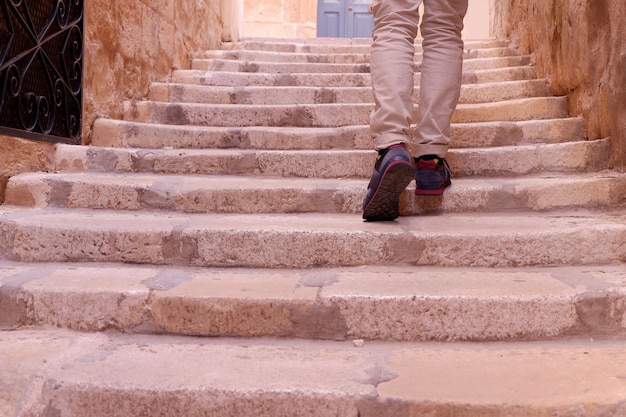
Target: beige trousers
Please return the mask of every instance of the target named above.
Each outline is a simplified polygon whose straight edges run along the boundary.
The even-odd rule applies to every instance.
[[[394,144],[405,143],[414,157],[433,154],[443,158],[448,150],[451,118],[458,102],[460,92],[464,45],[461,36],[468,0],[374,0],[373,5],[374,20],[373,41],[371,52],[371,76],[375,102],[375,109],[369,118],[375,149],[384,149]],[[423,58],[420,85],[417,123],[412,131],[414,107],[414,68],[415,40],[419,26],[422,34]],[[424,1],[424,14],[419,25],[419,6]]]

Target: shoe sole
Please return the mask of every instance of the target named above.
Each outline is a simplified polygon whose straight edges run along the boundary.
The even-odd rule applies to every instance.
[[[368,204],[364,209],[363,218],[368,221],[391,221],[396,219],[399,215],[399,200],[402,193],[413,179],[415,171],[412,165],[401,161],[389,166],[383,175],[378,187]]]
[[[434,196],[442,195],[444,191],[445,188],[451,185],[451,181],[449,180],[445,182],[437,189],[432,189],[416,188],[415,191],[415,195]]]

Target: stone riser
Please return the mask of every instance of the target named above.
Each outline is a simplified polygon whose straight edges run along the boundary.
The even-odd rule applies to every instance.
[[[168,267],[160,268],[111,264],[93,264],[55,265],[54,269],[42,264],[18,264],[4,261],[0,263],[0,284],[4,285],[0,310],[3,329],[31,326],[64,328],[88,332],[114,330],[130,333],[160,333],[205,336],[265,337],[270,336],[339,340],[450,341],[469,340],[476,341],[545,339],[560,336],[618,335],[625,332],[620,306],[625,301],[626,293],[619,284],[624,275],[618,266],[498,269],[438,268],[427,267],[359,268],[330,269],[321,271],[289,270],[259,270]],[[594,309],[613,313],[603,322],[594,317]],[[576,287],[569,286],[576,279]]]
[[[243,50],[214,50],[212,51],[206,51],[195,56],[194,60],[214,59],[244,61],[255,62],[303,63],[324,64],[357,64],[361,63],[366,64],[370,63],[369,51],[361,53],[331,53],[327,54],[319,53],[292,53],[265,51]],[[480,59],[497,58],[519,56],[519,52],[512,48],[504,47],[502,48],[491,48],[483,49],[465,50],[464,55],[464,59]],[[418,62],[422,60],[422,52],[416,52],[415,59]]]
[[[14,206],[2,206],[0,210],[0,254],[7,259],[26,262],[124,262],[160,265],[174,265],[267,268],[311,268],[343,266],[394,264],[489,267],[602,264],[626,261],[626,217],[621,213],[613,215],[600,212],[574,212],[570,215],[562,211],[554,214],[447,214],[443,216],[402,217],[397,222],[379,223],[364,223],[359,215],[339,214],[193,214],[170,212],[165,216],[160,212],[134,212],[75,209],[26,209]]]
[[[255,416],[260,417],[358,417],[459,416],[467,417],[620,416],[624,414],[622,374],[626,368],[626,357],[621,341],[602,341],[540,342],[485,344],[466,343],[453,346],[428,343],[367,343],[359,349],[351,343],[236,339],[203,339],[184,337],[109,334],[99,335],[61,331],[25,331],[0,333],[0,354],[6,359],[0,381],[5,389],[6,415],[26,416],[123,417],[152,416],[221,417]]]
[[[283,151],[273,150],[201,149],[173,150],[112,149],[91,147],[62,147],[56,156],[57,171],[127,172],[145,172],[165,174],[244,175],[319,178],[369,178],[376,155],[374,151],[340,150],[297,150]],[[609,139],[571,143],[467,149],[451,149],[447,156],[455,177],[476,176],[511,176],[547,172],[584,172],[608,169],[607,158],[610,147]]]
[[[249,126],[330,127],[367,124],[373,108],[373,104],[320,104],[290,105],[234,105],[152,102],[126,102],[124,106],[124,120],[147,123],[206,126],[240,127]],[[512,100],[495,103],[471,104],[459,105],[452,118],[452,123],[468,123],[498,121],[518,121],[534,119],[554,119],[568,116],[568,106],[567,97],[541,97]],[[414,119],[417,119],[417,106],[415,106]]]
[[[219,86],[241,87],[248,86],[306,86],[329,87],[362,87],[371,86],[371,74],[332,74],[328,73],[314,74],[272,74],[229,72],[218,72],[183,70],[174,70],[172,76],[172,82],[177,83]],[[488,83],[527,80],[536,79],[536,72],[534,68],[528,66],[486,70],[464,71],[462,78],[463,84]],[[417,86],[420,81],[420,74],[416,73],[414,79]]]
[[[216,54],[214,58],[194,59],[191,66],[191,70],[240,72],[253,73],[342,73],[370,73],[369,57],[358,56],[335,59],[327,63],[302,60],[288,61],[264,61],[260,55],[257,60],[249,60],[233,58],[222,58]],[[505,57],[466,59],[463,64],[463,70],[480,70],[511,67],[530,65],[530,56],[503,56]],[[417,56],[415,71],[421,71],[422,56]]]
[[[333,149],[356,150],[371,150],[373,146],[368,125],[331,128],[252,127],[237,128],[229,127],[202,127],[178,125],[157,125],[107,119],[99,119],[95,122],[92,143],[97,146],[143,148],[147,149],[164,148],[225,148],[283,150],[314,150]],[[464,124],[453,124],[451,128],[451,148],[510,146],[534,143],[556,143],[584,140],[583,123],[580,118],[557,119],[510,122],[495,122]],[[67,147],[60,145],[59,149],[66,151]]]
[[[313,38],[315,39],[303,39],[299,41],[270,39],[262,40],[245,40],[235,43],[223,43],[221,49],[230,51],[237,50],[278,52],[285,52],[313,54],[352,54],[356,53],[365,54],[370,52],[371,44],[371,39],[364,39],[352,40],[343,38],[341,39],[334,39],[329,43],[327,38],[323,39]],[[481,49],[503,48],[508,47],[508,42],[495,40],[466,40],[464,44],[466,51]],[[422,52],[421,40],[415,41],[416,52]],[[204,53],[194,55],[199,56]]]
[[[365,87],[340,88],[310,87],[219,87],[165,83],[153,83],[150,88],[149,100],[153,101],[216,104],[242,104],[273,105],[279,104],[290,105],[307,104],[352,103],[373,103],[374,101],[371,88]],[[461,88],[460,104],[496,102],[515,99],[535,97],[544,97],[549,95],[547,84],[542,80],[531,80],[500,83],[466,84]],[[419,98],[419,88],[415,88],[413,95],[416,104]]]
[[[24,174],[10,178],[4,199],[7,204],[26,206],[132,210],[162,210],[195,213],[361,213],[367,182],[354,180],[279,179],[238,176],[234,177],[215,177],[187,176],[165,177],[161,175],[133,174],[118,175],[107,174]],[[598,208],[619,207],[626,199],[626,176],[595,175],[547,176],[511,179],[456,179],[443,197],[414,196],[412,183],[401,197],[400,215],[415,215],[435,212],[442,213],[484,212],[514,210],[550,210],[579,207]]]

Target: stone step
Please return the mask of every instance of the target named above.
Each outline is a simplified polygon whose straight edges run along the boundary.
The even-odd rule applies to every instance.
[[[288,87],[265,87],[261,86],[241,87],[208,86],[170,83],[154,83],[150,85],[149,101],[215,104],[297,105],[302,104],[357,103],[374,103],[371,87]],[[546,82],[542,80],[525,80],[496,83],[466,84],[461,88],[460,104],[495,102],[515,99],[546,96],[550,94]],[[416,103],[418,102],[420,88],[415,88],[413,96]]]
[[[211,338],[203,339],[190,337],[84,333],[56,330],[0,332],[0,356],[4,359],[0,372],[0,383],[5,388],[0,412],[8,416],[44,415],[49,416],[130,417],[145,416],[230,417],[248,416],[267,417],[329,417],[333,416],[366,417],[439,416],[450,415],[468,417],[503,416],[513,417],[544,416],[624,416],[624,376],[626,372],[626,353],[621,340],[574,339],[570,340],[488,344],[470,343],[448,344],[393,342],[366,342],[361,348],[359,343],[349,342],[272,339]]]
[[[361,63],[365,64],[370,62],[369,50],[365,52],[331,53],[323,53],[281,52],[237,49],[239,50],[209,50],[194,55],[194,60],[214,59],[255,62],[305,63],[322,64],[357,64]],[[497,48],[481,48],[469,50],[467,48],[464,53],[464,59],[500,58],[505,57],[520,56],[520,54],[516,49],[509,47],[501,47]],[[416,52],[415,57],[416,61],[422,61],[422,52]]]
[[[214,57],[193,59],[191,67],[192,70],[241,72],[255,73],[370,73],[370,60],[369,56],[358,55],[352,56],[333,55],[318,62],[311,58],[307,60],[283,61],[244,60],[215,53]],[[466,58],[463,64],[464,70],[480,70],[531,65],[531,60],[529,55],[523,56],[509,56],[490,58]],[[421,71],[421,56],[417,54],[416,59],[415,71]]]
[[[367,60],[361,59],[356,62],[332,62],[328,63],[318,62],[285,62],[281,61],[275,62],[239,60],[223,58],[204,58],[202,59],[194,59],[191,66],[191,70],[208,71],[222,71],[252,73],[276,73],[280,74],[303,73],[370,73],[370,66]]]
[[[125,147],[151,149],[166,148],[222,148],[279,150],[352,149],[371,150],[373,146],[368,125],[327,128],[272,127],[256,126],[238,128],[232,127],[205,127],[177,125],[150,124],[100,118],[95,121],[91,143],[96,146],[113,147]],[[496,122],[451,124],[451,147],[456,148],[510,146],[534,143],[556,143],[584,140],[584,134],[582,118],[564,118],[560,119],[537,120],[508,122]]]
[[[370,178],[376,155],[373,150],[270,150],[224,149],[164,149],[160,150],[84,147],[60,145],[55,156],[55,167],[57,171],[128,172],[146,172],[164,174],[254,175],[260,176],[323,178]],[[510,146],[486,148],[453,149],[448,152],[447,158],[456,177],[473,176],[504,176],[525,175],[544,172],[586,172],[608,169],[609,139],[550,144]]]
[[[330,40],[327,38],[283,39],[270,38],[266,39],[249,39],[236,42],[226,42],[222,43],[221,50],[249,50],[277,52],[288,52],[322,54],[369,53],[371,46],[371,39],[357,39],[337,38]],[[465,50],[468,51],[479,49],[502,48],[509,46],[509,42],[500,40],[465,40],[464,45]],[[417,52],[422,52],[421,40],[416,40],[415,46]]]
[[[163,210],[193,213],[347,213],[360,214],[367,184],[366,180],[258,177],[252,176],[205,176],[111,173],[32,173],[13,176],[6,185],[5,200],[7,204],[26,206],[132,210]],[[478,179],[474,178],[456,178],[444,197],[414,196],[414,184],[410,185],[401,197],[400,214],[405,215],[448,212],[452,213],[518,210],[550,210],[579,207],[599,208],[603,207],[616,208],[626,204],[626,174],[603,173],[564,175],[536,175],[527,177]]]
[[[324,127],[336,127],[350,125],[363,125],[368,123],[374,105],[369,103],[281,105],[227,104],[171,103],[148,101],[124,103],[124,120],[146,123],[185,125],[234,127],[255,126]],[[452,123],[465,123],[499,121],[517,121],[535,119],[554,119],[568,116],[568,97],[535,97],[491,103],[459,104],[452,118]],[[417,120],[417,104],[414,109],[414,120]]]
[[[393,222],[367,223],[355,214],[316,213],[278,214],[197,214],[155,211],[129,211],[50,208],[46,209],[4,205],[0,207],[0,258],[25,262],[125,262],[142,264],[266,268],[306,268],[395,264],[427,265],[453,267],[493,267],[608,264],[626,262],[626,216],[623,210],[583,211],[561,210],[555,213],[494,213],[448,214],[441,216],[402,217]]]
[[[369,73],[338,74],[328,73],[307,73],[285,74],[261,73],[251,73],[220,71],[173,70],[171,82],[177,83],[220,86],[242,87],[247,86],[306,86],[329,87],[358,87],[371,86],[371,77]],[[514,67],[480,70],[468,70],[463,72],[462,80],[463,84],[528,80],[536,78],[536,69],[531,66]],[[420,73],[415,73],[415,84],[419,86],[420,78]]]
[[[43,264],[0,261],[1,329],[15,330],[26,327],[75,329],[83,332],[118,331],[128,333],[193,335],[197,336],[282,337],[335,340],[430,341],[488,341],[539,340],[565,336],[607,337],[624,335],[622,304],[626,301],[626,275],[622,266],[526,268],[443,268],[406,266],[339,268],[316,270],[286,269],[259,269],[132,266],[124,264],[61,263]],[[605,320],[600,319],[598,312],[606,312]]]

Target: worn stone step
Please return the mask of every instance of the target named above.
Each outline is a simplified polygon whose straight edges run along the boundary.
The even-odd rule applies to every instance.
[[[218,71],[182,70],[173,70],[171,82],[190,84],[239,87],[246,86],[307,86],[330,87],[356,87],[371,86],[371,75],[367,73],[342,74],[324,73],[315,74],[311,73],[282,74],[266,73],[250,73]],[[462,82],[466,84],[473,83],[499,82],[536,79],[536,69],[531,66],[502,68],[483,70],[468,70],[463,72]],[[420,73],[416,73],[414,77],[417,86],[421,78]]]
[[[369,103],[280,105],[230,104],[172,103],[150,101],[124,102],[124,120],[147,123],[186,125],[235,127],[254,126],[326,127],[336,127],[350,125],[363,125],[368,123],[374,105]],[[535,119],[554,119],[568,116],[568,97],[535,97],[503,101],[495,103],[463,104],[458,105],[452,117],[452,123],[466,123],[496,121],[515,121]],[[418,118],[417,104],[414,108],[414,120]]]
[[[238,49],[236,50],[208,50],[195,55],[193,60],[214,59],[255,62],[305,63],[320,64],[357,64],[361,63],[366,64],[370,61],[369,51],[359,52],[337,53],[327,53],[279,52],[255,50]],[[501,47],[497,48],[480,48],[464,51],[464,59],[502,58],[503,57],[520,56],[520,54],[516,49],[509,47]],[[415,57],[416,61],[421,61],[422,57],[422,52],[416,52]]]
[[[269,38],[267,39],[248,39],[237,42],[226,42],[222,43],[221,50],[255,50],[277,52],[312,53],[329,54],[362,53],[369,53],[371,46],[371,39],[353,39],[341,38],[329,40],[328,38],[284,39]],[[495,40],[491,40],[465,40],[464,45],[465,50],[484,49],[509,47],[509,41]],[[417,39],[415,43],[416,52],[422,52],[421,40]]]
[[[370,56],[355,55],[351,60],[350,56],[330,55],[334,59],[324,58],[318,62],[314,59],[289,61],[271,61],[238,59],[215,53],[214,57],[200,58],[194,59],[191,66],[192,70],[241,72],[256,73],[370,73]],[[529,55],[523,56],[509,56],[489,58],[468,58],[464,60],[463,70],[480,70],[531,65],[531,60]],[[416,55],[415,71],[421,71],[421,55]]]
[[[50,208],[29,209],[17,206],[2,205],[0,209],[0,257],[9,260],[28,262],[127,262],[140,264],[270,268],[300,268],[395,264],[492,267],[607,264],[626,261],[626,216],[623,211],[559,211],[555,213],[492,213],[448,214],[441,216],[402,217],[393,222],[367,223],[355,214],[313,213],[281,214],[197,214],[155,211],[128,211]]]
[[[155,150],[107,148],[68,146],[59,146],[55,156],[55,167],[58,171],[127,172],[147,172],[163,174],[245,175],[291,177],[324,178],[370,178],[376,153],[372,150],[255,150],[229,149],[171,149]],[[452,149],[448,153],[447,158],[456,177],[471,176],[505,176],[524,175],[543,172],[587,172],[608,169],[609,138],[600,140],[536,145],[506,146],[491,148]]]
[[[150,149],[167,148],[218,148],[291,150],[338,149],[354,149],[371,150],[373,146],[369,126],[365,125],[330,128],[269,127],[257,126],[239,128],[231,127],[202,127],[194,126],[150,124],[100,118],[95,121],[92,139],[92,145],[110,147],[126,147]],[[451,124],[451,147],[456,148],[507,146],[520,145],[532,143],[556,143],[584,140],[584,134],[582,118],[563,118],[558,119],[505,122],[496,122]]]
[[[339,62],[297,62],[281,61],[275,62],[240,60],[216,57],[216,58],[193,59],[191,67],[192,70],[209,71],[222,71],[252,73],[278,73],[282,74],[301,73],[370,73],[370,68],[369,61],[364,59],[354,59],[355,62],[336,60]]]
[[[83,333],[55,330],[0,332],[0,357],[4,358],[0,372],[0,382],[5,389],[0,411],[5,415],[24,417],[32,415],[91,417],[181,416],[198,417],[237,417],[241,416],[278,417],[298,416],[305,417],[405,417],[418,415],[479,417],[492,416],[524,417],[563,416],[624,416],[624,375],[626,371],[626,351],[621,340],[573,340],[484,344],[473,343],[445,344],[397,342],[366,342],[361,348],[350,342],[271,339],[211,338],[203,339],[190,337]]]
[[[250,104],[265,105],[288,104],[292,105],[305,104],[353,103],[374,103],[371,87],[273,87],[269,88],[260,86],[244,87],[203,86],[197,85],[166,83],[153,83],[150,87],[149,100],[153,101],[216,104]],[[460,104],[495,102],[523,98],[549,96],[549,91],[545,80],[526,80],[497,83],[467,84],[461,87]],[[413,94],[415,102],[418,102],[420,89],[416,87]]]
[[[132,266],[124,264],[58,263],[44,264],[1,261],[0,272],[2,329],[39,328],[52,327],[94,332],[115,330],[130,333],[158,333],[206,336],[266,337],[271,336],[339,340],[356,339],[394,341],[453,341],[536,340],[573,335],[590,337],[623,336],[626,331],[621,305],[626,301],[626,273],[620,264],[589,267],[503,268],[366,267],[317,269],[238,269]],[[599,311],[606,312],[605,321],[598,316]]]
[[[251,176],[206,176],[112,173],[30,173],[14,176],[9,180],[5,194],[5,203],[24,206],[135,210],[164,210],[194,213],[306,213],[361,213],[363,200],[367,186],[367,180],[259,177]],[[626,201],[626,175],[606,172],[602,173],[566,175],[539,175],[507,179],[503,178],[456,178],[443,197],[414,196],[414,184],[410,184],[401,198],[400,212],[403,216],[428,213],[521,210],[550,210],[579,207],[602,208],[623,206]]]

